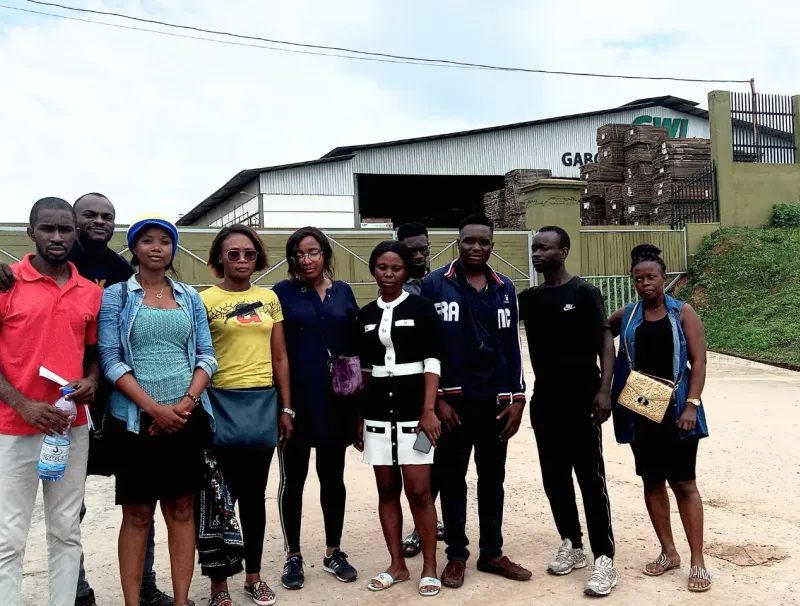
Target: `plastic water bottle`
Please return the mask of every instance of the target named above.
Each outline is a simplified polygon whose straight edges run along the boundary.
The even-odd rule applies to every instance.
[[[75,403],[70,399],[66,398],[67,395],[73,393],[73,389],[64,387],[62,391],[62,397],[55,403],[55,407],[71,416],[66,435],[45,436],[38,464],[38,477],[45,481],[58,481],[64,477],[69,456],[70,442],[70,428],[77,415],[77,409]]]

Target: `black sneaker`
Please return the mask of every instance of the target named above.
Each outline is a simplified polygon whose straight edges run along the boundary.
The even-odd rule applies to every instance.
[[[297,590],[304,587],[304,563],[301,555],[296,555],[288,558],[285,564],[281,580],[283,587],[290,590]]]
[[[324,570],[334,575],[340,582],[352,582],[356,580],[358,575],[357,570],[348,562],[346,553],[337,548],[330,557],[324,557],[323,564]]]
[[[76,597],[75,606],[97,606],[95,599],[94,591],[90,588],[88,595],[81,597]]]
[[[154,585],[150,586],[143,586],[140,593],[140,606],[173,606],[174,602],[173,597],[162,592]]]

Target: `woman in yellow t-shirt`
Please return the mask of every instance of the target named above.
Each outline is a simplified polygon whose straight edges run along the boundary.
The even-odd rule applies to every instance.
[[[267,250],[256,231],[244,224],[222,228],[212,244],[207,265],[224,281],[200,294],[207,311],[213,344],[219,364],[210,392],[215,410],[219,413],[214,442],[214,451],[233,503],[238,502],[244,546],[245,572],[245,590],[258,605],[267,606],[275,603],[275,594],[260,577],[262,553],[266,526],[265,497],[269,469],[275,446],[266,436],[278,428],[280,447],[285,446],[291,434],[293,414],[290,397],[289,368],[283,329],[283,315],[278,297],[271,290],[252,285],[250,281],[254,272],[264,270],[268,265]],[[228,590],[227,578],[233,570],[220,570],[211,574],[210,606],[232,606]],[[277,396],[273,387],[276,382],[280,392],[281,408],[278,413]],[[259,427],[253,435],[253,424]]]

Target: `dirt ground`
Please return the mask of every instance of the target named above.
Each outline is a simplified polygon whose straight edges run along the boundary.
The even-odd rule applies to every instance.
[[[692,595],[685,590],[689,553],[673,500],[673,526],[685,567],[655,580],[639,573],[644,563],[658,554],[658,546],[648,518],[629,447],[616,445],[610,423],[605,430],[605,454],[613,514],[620,582],[608,602],[623,605],[666,605],[690,603],[716,605],[800,604],[796,591],[797,573],[792,561],[800,555],[800,374],[712,354],[705,398],[712,437],[701,443],[698,464],[698,483],[705,505],[707,550],[727,558],[707,556],[707,564],[716,584],[708,594]],[[414,583],[401,584],[382,594],[372,594],[365,588],[368,577],[384,569],[388,562],[376,510],[377,501],[372,469],[361,463],[359,453],[350,450],[347,469],[348,505],[343,547],[361,573],[356,584],[341,584],[321,570],[324,537],[316,478],[311,473],[306,492],[303,537],[307,567],[305,589],[295,593],[282,589],[279,580],[283,560],[281,531],[276,502],[279,473],[275,465],[268,490],[268,525],[263,564],[264,577],[278,593],[279,604],[356,605],[423,603]],[[443,591],[436,601],[441,606],[486,603],[509,605],[586,603],[582,591],[588,568],[563,578],[549,577],[544,571],[559,542],[542,485],[533,435],[527,414],[522,428],[509,447],[504,530],[506,554],[535,571],[530,583],[514,583],[476,572],[472,559],[463,589]],[[101,606],[121,605],[116,549],[120,513],[113,503],[113,480],[89,478],[86,499],[88,512],[82,529],[88,575]],[[42,604],[42,587],[46,582],[46,549],[41,509],[37,508],[28,545],[22,601],[27,606]],[[170,588],[165,526],[158,514],[156,566],[161,588]],[[478,544],[474,470],[470,476],[469,536]],[[198,606],[206,604],[208,583],[197,571],[191,594]],[[236,605],[250,604],[242,590],[242,576],[231,582]],[[410,561],[412,576],[418,578],[422,564],[419,558]],[[440,544],[440,569],[444,564],[444,547]]]

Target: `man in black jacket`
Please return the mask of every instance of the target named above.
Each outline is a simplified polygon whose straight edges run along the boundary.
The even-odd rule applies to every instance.
[[[105,195],[90,192],[79,198],[73,205],[77,218],[78,238],[68,258],[76,267],[81,276],[96,283],[103,288],[128,280],[134,273],[130,264],[107,246],[115,231],[115,208]],[[141,606],[172,606],[174,600],[156,587],[156,575],[154,569],[154,525],[148,537],[140,601]],[[75,606],[96,606],[94,592],[87,581],[82,555]],[[94,420],[99,426],[113,386],[102,379],[95,396],[95,404],[92,408]],[[4,292],[10,289],[16,279],[8,264],[2,263],[0,267],[0,291]],[[81,512],[81,521],[86,513],[85,505]]]
[[[545,284],[519,293],[520,317],[525,325],[535,380],[530,413],[537,444],[544,486],[562,542],[554,560],[548,566],[549,574],[562,575],[587,566],[573,483],[573,469],[581,490],[594,560],[592,572],[584,592],[592,596],[607,596],[617,583],[617,574],[613,561],[615,548],[603,458],[601,425],[609,418],[611,411],[610,391],[615,355],[612,337],[602,297],[597,288],[585,281],[568,273],[564,265],[571,246],[569,236],[563,229],[553,226],[541,228],[534,237],[532,259],[536,270],[544,275]]]

